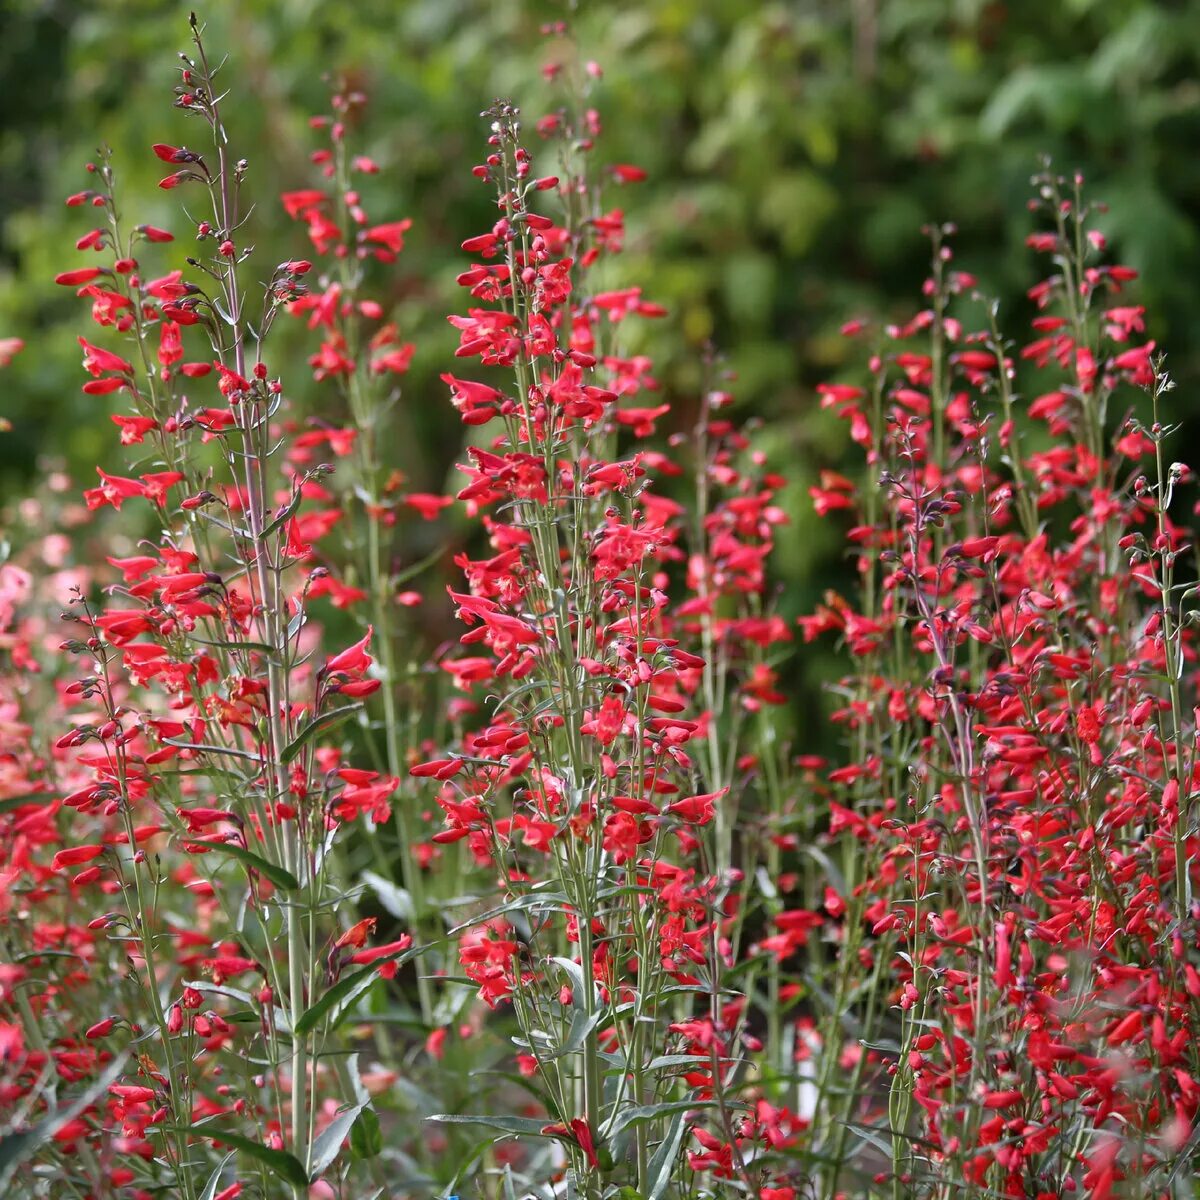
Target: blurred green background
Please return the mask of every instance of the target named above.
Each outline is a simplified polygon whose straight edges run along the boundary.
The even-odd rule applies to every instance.
[[[1024,244],[1029,177],[1046,154],[1063,170],[1080,169],[1111,209],[1101,223],[1121,260],[1141,270],[1149,334],[1169,350],[1181,414],[1199,413],[1200,317],[1200,0],[795,0],[794,4],[732,0],[584,0],[575,7],[538,0],[370,0],[334,5],[308,0],[243,0],[201,8],[210,48],[229,53],[227,119],[261,202],[250,231],[262,268],[305,252],[302,230],[281,218],[278,190],[309,185],[307,114],[326,110],[328,73],[345,73],[372,98],[358,140],[384,169],[363,188],[374,220],[411,216],[414,225],[398,267],[381,276],[403,334],[419,347],[406,387],[393,453],[417,491],[443,488],[464,439],[439,380],[457,341],[444,316],[464,307],[453,277],[463,264],[460,240],[490,226],[495,211],[469,169],[482,153],[480,111],[498,96],[513,98],[532,119],[557,101],[539,71],[562,47],[538,32],[545,22],[569,19],[584,53],[606,71],[595,98],[605,123],[601,161],[643,165],[650,180],[608,194],[628,217],[627,251],[613,268],[612,285],[641,284],[672,316],[629,330],[633,348],[653,353],[666,397],[685,415],[702,385],[702,346],[711,338],[735,372],[742,411],[763,418],[765,444],[794,481],[785,500],[794,520],[780,542],[785,612],[806,612],[843,575],[842,523],[817,520],[804,492],[820,468],[846,459],[846,429],[816,407],[814,383],[854,371],[861,347],[837,335],[849,316],[907,317],[917,306],[929,252],[919,228],[931,219],[957,222],[959,263],[1001,300],[1013,336],[1028,329],[1024,294],[1040,267]],[[23,337],[28,347],[0,377],[0,413],[13,424],[0,438],[0,505],[30,489],[52,464],[65,464],[83,487],[114,451],[105,401],[81,395],[77,335],[88,323],[80,303],[52,275],[85,260],[72,247],[87,221],[61,201],[87,184],[83,168],[102,139],[111,146],[128,215],[180,229],[176,195],[159,191],[151,142],[202,139],[171,104],[178,50],[188,48],[187,5],[141,0],[0,0],[0,337]],[[282,369],[294,388],[309,374],[301,359]],[[831,665],[814,658],[802,673],[815,680]]]

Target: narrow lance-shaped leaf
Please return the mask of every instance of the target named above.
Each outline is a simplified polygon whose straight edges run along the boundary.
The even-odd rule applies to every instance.
[[[246,866],[260,873],[278,887],[291,892],[300,889],[299,880],[287,869],[279,865],[275,864],[239,845],[232,843],[213,842],[206,844],[211,852],[222,854],[235,858]]]
[[[248,1155],[270,1170],[278,1178],[293,1185],[303,1187],[312,1182],[300,1161],[288,1151],[272,1149],[239,1134],[214,1128],[210,1125],[194,1125],[177,1131],[187,1133],[229,1146]]]

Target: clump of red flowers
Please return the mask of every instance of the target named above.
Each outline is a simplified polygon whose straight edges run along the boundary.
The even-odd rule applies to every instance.
[[[1051,274],[1031,290],[1033,337],[1021,345],[1004,340],[994,308],[978,301],[974,279],[953,269],[946,229],[934,230],[934,271],[925,291],[930,305],[904,326],[883,329],[869,386],[824,389],[866,452],[883,496],[864,491],[865,520],[852,531],[863,590],[803,621],[807,638],[839,631],[859,665],[838,718],[857,745],[856,761],[835,776],[831,829],[879,865],[856,881],[851,915],[869,931],[863,948],[886,966],[892,1049],[879,1054],[874,1075],[888,1095],[893,1186],[1019,1196],[1162,1194],[1186,1167],[1200,1096],[1195,1041],[1200,985],[1200,911],[1193,896],[1197,837],[1191,542],[1170,508],[1190,470],[1168,458],[1170,382],[1128,289],[1136,273],[1104,262],[1105,245],[1079,181],[1043,174],[1033,207],[1052,228],[1028,244],[1051,261]]]
[[[107,156],[69,204],[96,214],[57,281],[91,303],[82,385],[117,427],[114,454],[78,504],[58,479],[27,510],[86,537],[22,535],[0,573],[0,932],[0,1184],[82,1196],[315,1197],[446,1194],[636,1197],[1166,1196],[1191,1169],[1200,1092],[1195,1032],[1200,1002],[1193,556],[1176,497],[1191,473],[1169,456],[1171,385],[1124,267],[1109,264],[1080,180],[1038,176],[1030,249],[1052,265],[1031,292],[1033,336],[1014,344],[937,227],[923,309],[902,326],[845,328],[874,340],[867,378],[818,388],[868,462],[864,478],[826,470],[809,492],[822,517],[847,523],[856,585],[792,625],[777,609],[771,566],[787,486],[739,420],[732,380],[709,354],[702,396],[667,396],[627,333],[668,315],[619,265],[625,218],[601,188],[637,186],[645,171],[603,159],[599,71],[550,26],[564,101],[527,132],[514,104],[493,105],[478,180],[495,196],[495,221],[465,239],[456,360],[440,375],[468,438],[451,496],[415,491],[390,465],[396,389],[417,353],[375,287],[419,230],[372,215],[377,159],[352,149],[367,97],[343,87],[313,122],[315,186],[285,192],[276,214],[306,239],[273,268],[254,261],[246,163],[232,151],[220,86],[196,24],[174,99],[200,145],[156,143],[165,189],[186,199],[193,256],[176,257],[172,231],[122,221]],[[834,719],[845,753],[798,756],[787,740],[785,657],[833,634],[848,662]],[[421,587],[414,528],[458,504],[469,521],[446,599]],[[458,633],[425,661],[413,653],[408,611],[442,604]],[[296,366],[273,335],[281,317],[311,340]]]

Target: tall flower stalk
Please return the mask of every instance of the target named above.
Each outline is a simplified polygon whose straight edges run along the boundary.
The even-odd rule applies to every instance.
[[[85,499],[95,509],[146,499],[160,529],[141,555],[109,560],[121,577],[99,609],[80,595],[72,617],[86,632],[66,647],[89,671],[66,690],[101,710],[58,740],[60,749],[82,748],[96,782],[68,799],[97,841],[61,851],[53,865],[61,871],[87,863],[70,888],[116,890],[129,909],[95,926],[130,944],[153,1022],[154,1042],[139,1049],[139,1081],[112,1085],[124,1119],[162,1148],[171,1186],[187,1197],[214,1193],[228,1167],[217,1164],[206,1187],[197,1153],[211,1143],[230,1145],[297,1196],[331,1167],[347,1134],[370,1106],[357,1072],[329,1068],[343,1051],[336,1031],[347,1005],[409,947],[408,935],[381,947],[368,945],[375,917],[341,928],[337,916],[344,890],[331,852],[364,795],[378,807],[396,783],[371,793],[376,771],[324,771],[332,750],[319,741],[378,688],[366,637],[315,666],[308,610],[313,578],[302,505],[329,468],[285,469],[278,423],[285,403],[283,384],[267,367],[265,343],[279,310],[303,297],[307,261],[285,261],[274,270],[261,306],[251,305],[243,278],[250,255],[242,190],[248,167],[230,148],[217,78],[194,20],[195,55],[184,55],[175,107],[208,127],[212,152],[159,143],[154,154],[174,168],[160,186],[206,195],[210,212],[194,224],[201,252],[186,262],[198,283],[176,271],[147,282],[137,257],[145,243],[170,243],[168,231],[122,224],[107,157],[94,170],[98,185],[69,202],[101,209],[106,223],[80,240],[80,248],[111,255],[111,265],[66,271],[58,279],[91,297],[96,322],[132,343],[132,361],[81,338],[91,394],[127,394],[133,412],[114,416],[124,444],[142,447],[164,468],[130,478],[106,474]],[[166,847],[183,851],[204,927],[217,935],[207,956],[189,952],[195,936],[164,903]],[[245,1064],[266,1069],[233,1085],[231,1114],[249,1125],[216,1122],[202,1084],[222,1074],[221,1053],[241,1041]],[[97,1039],[137,1028],[114,1020],[95,1027]],[[332,1119],[321,1111],[331,1088],[345,1103]],[[194,401],[187,393],[214,385],[217,401]],[[249,974],[259,978],[248,990],[229,982]],[[229,878],[228,866],[244,875],[240,891]]]
[[[670,408],[635,401],[654,385],[646,358],[622,355],[613,334],[619,321],[663,315],[636,287],[595,290],[596,264],[621,246],[621,215],[599,209],[593,148],[600,120],[584,101],[539,121],[537,129],[565,146],[558,174],[537,176],[514,105],[490,109],[489,153],[475,173],[496,187],[499,218],[491,230],[463,243],[479,260],[458,279],[480,305],[451,321],[460,331],[459,356],[508,372],[508,383],[444,376],[466,424],[500,432],[470,451],[459,499],[484,517],[492,557],[462,560],[469,591],[451,593],[467,631],[468,656],[444,664],[463,687],[484,685],[492,698],[483,723],[447,754],[418,763],[412,774],[435,779],[447,826],[435,842],[468,841],[477,859],[492,864],[502,899],[457,930],[461,963],[488,1005],[511,1003],[520,1029],[521,1059],[547,1104],[540,1134],[566,1144],[578,1191],[597,1198],[618,1185],[661,1196],[681,1170],[757,1190],[771,1177],[750,1149],[765,1134],[738,1093],[746,1067],[748,994],[725,978],[734,965],[754,873],[734,864],[732,772],[753,771],[753,753],[740,757],[739,685],[749,712],[778,701],[757,648],[787,639],[786,628],[761,607],[772,527],[784,520],[743,436],[720,412],[732,398],[715,390],[704,397],[698,419],[694,545],[685,549],[685,508],[669,493],[675,460],[645,446]],[[624,164],[609,169],[619,182],[636,182],[643,172]],[[485,1114],[442,1114],[441,1121],[491,1123]],[[690,1128],[702,1149],[683,1155]],[[682,586],[688,598],[673,606],[669,594]],[[556,197],[563,216],[546,215]]]

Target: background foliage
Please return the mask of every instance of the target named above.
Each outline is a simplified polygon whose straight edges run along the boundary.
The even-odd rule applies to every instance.
[[[307,113],[325,110],[328,71],[343,72],[372,98],[360,147],[381,163],[375,207],[414,219],[393,299],[395,319],[419,348],[406,384],[394,461],[419,491],[443,489],[461,449],[461,431],[438,380],[456,341],[444,315],[455,309],[460,240],[488,223],[488,196],[466,170],[481,152],[479,112],[498,96],[512,97],[534,118],[548,103],[539,68],[553,53],[539,27],[569,17],[582,47],[606,69],[599,97],[607,154],[650,170],[634,201],[620,282],[648,279],[672,318],[650,326],[659,378],[682,428],[704,386],[703,350],[710,339],[736,374],[739,402],[766,421],[775,456],[793,480],[779,556],[787,614],[806,612],[843,573],[839,528],[814,516],[803,491],[840,452],[846,430],[817,406],[813,385],[843,369],[839,325],[850,316],[908,314],[928,263],[923,223],[951,218],[959,225],[959,263],[1000,297],[1009,328],[1024,328],[1019,280],[1029,277],[1022,204],[1041,154],[1082,172],[1111,209],[1103,223],[1119,258],[1142,271],[1145,304],[1160,324],[1147,332],[1170,350],[1181,414],[1200,413],[1194,386],[1200,365],[1200,252],[1194,219],[1200,208],[1200,2],[1196,0],[800,0],[746,5],[743,0],[645,0],[565,5],[525,0],[362,0],[352,11],[310,0],[246,0],[205,10],[211,45],[229,48],[239,101],[231,120],[241,144],[258,148],[250,170],[285,187],[303,185]],[[24,338],[28,347],[5,373],[0,411],[13,427],[0,437],[0,506],[25,493],[58,464],[85,486],[112,436],[78,388],[77,302],[51,278],[76,261],[73,226],[61,198],[82,186],[95,129],[105,131],[126,197],[138,196],[139,219],[170,221],[174,200],[154,189],[162,167],[151,155],[174,80],[172,49],[185,41],[187,6],[144,0],[4,0],[0,5],[0,335]],[[303,251],[302,232],[275,213],[258,213],[250,232],[263,268]],[[827,666],[809,652],[802,666],[812,694]],[[427,636],[437,641],[444,614],[430,612]],[[314,387],[294,368],[290,385]]]

